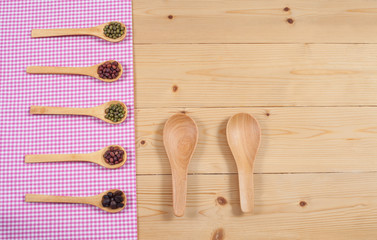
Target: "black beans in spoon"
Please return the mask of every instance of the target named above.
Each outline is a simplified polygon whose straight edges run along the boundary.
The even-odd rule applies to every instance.
[[[109,192],[105,195],[103,196],[102,201],[102,206],[104,207],[108,207],[112,209],[122,208],[124,205],[124,201],[123,192],[118,190],[119,191],[113,192]]]

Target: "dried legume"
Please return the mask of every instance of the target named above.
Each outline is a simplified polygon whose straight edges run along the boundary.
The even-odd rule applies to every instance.
[[[97,72],[100,78],[105,79],[114,79],[118,77],[120,73],[120,69],[119,64],[117,61],[112,61],[114,62],[107,61],[99,66],[97,70]]]
[[[106,116],[105,114],[105,118],[110,120],[113,122],[118,122],[123,119],[123,118],[125,115],[125,110],[123,106],[119,103],[117,104],[111,104],[110,107],[105,110]]]
[[[102,201],[102,206],[105,207],[110,207],[111,209],[122,208],[124,205],[124,201],[123,192],[118,190],[119,191],[113,192],[115,193],[109,192],[103,196]]]
[[[105,153],[103,156],[105,160],[105,162],[111,165],[113,165],[121,163],[124,159],[124,154],[125,154],[123,150],[116,146],[111,146]]]
[[[118,38],[124,35],[125,33],[125,27],[124,27],[118,22],[111,22],[111,23],[105,26],[104,29],[104,34],[108,37],[114,39]]]

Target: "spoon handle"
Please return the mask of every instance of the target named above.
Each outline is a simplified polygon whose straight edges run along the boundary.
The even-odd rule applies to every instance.
[[[180,217],[184,215],[185,208],[186,204],[187,186],[187,175],[182,176],[182,175],[173,173],[172,175],[173,195],[173,207],[175,216]]]
[[[37,106],[31,106],[30,109],[30,114],[44,114],[63,115],[92,115],[92,109],[90,108],[77,108],[57,107]]]
[[[94,70],[90,67],[64,67],[44,66],[28,66],[26,70],[27,73],[34,74],[64,74],[83,75],[87,75],[91,76],[93,75],[93,71],[97,71],[94,68]]]
[[[58,29],[32,29],[31,36],[33,38],[49,37],[62,36],[82,35],[94,35],[95,29],[93,28],[62,28]]]
[[[249,172],[245,171],[247,172],[239,172],[238,176],[239,178],[239,182],[240,200],[241,210],[246,213],[253,212],[254,206],[254,188],[253,171]]]
[[[90,154],[36,154],[34,155],[25,155],[25,163],[34,163],[53,162],[61,162],[76,161],[80,161],[91,162],[94,155]]]
[[[42,202],[61,203],[76,203],[91,204],[91,197],[82,197],[62,196],[45,195],[35,194],[26,194],[25,197],[25,202]]]

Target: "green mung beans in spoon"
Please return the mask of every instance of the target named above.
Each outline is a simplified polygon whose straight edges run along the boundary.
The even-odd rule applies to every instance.
[[[110,22],[109,24],[104,27],[104,34],[108,37],[114,39],[118,38],[124,35],[125,33],[125,28],[118,22]]]
[[[125,116],[125,112],[124,107],[120,104],[111,104],[110,107],[105,110],[106,116],[105,114],[105,118],[110,120],[113,122],[118,122]]]

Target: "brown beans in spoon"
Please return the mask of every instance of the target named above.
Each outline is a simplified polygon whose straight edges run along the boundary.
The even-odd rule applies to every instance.
[[[35,163],[58,162],[81,161],[95,163],[102,166],[110,169],[114,169],[122,167],[125,163],[127,159],[127,155],[125,149],[118,145],[112,145],[95,152],[90,153],[78,154],[43,154],[25,155],[25,163]]]
[[[66,67],[44,66],[28,66],[25,72],[32,74],[62,74],[83,75],[90,76],[105,82],[112,82],[116,81],[121,77],[123,73],[123,69],[121,64],[115,60],[106,61],[92,66],[86,67]]]

